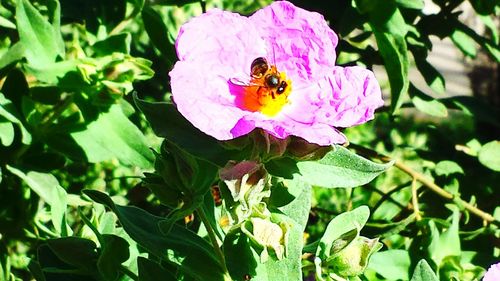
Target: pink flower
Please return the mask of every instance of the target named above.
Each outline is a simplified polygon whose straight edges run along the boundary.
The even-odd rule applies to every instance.
[[[483,281],[496,281],[500,280],[500,261],[499,263],[491,265],[489,269],[487,271],[483,278]]]
[[[250,17],[215,9],[192,19],[181,27],[176,43],[179,60],[170,73],[173,99],[181,114],[202,131],[220,140],[232,139],[248,133],[258,127],[281,139],[291,135],[301,137],[310,142],[322,145],[345,142],[346,138],[336,128],[353,126],[373,119],[374,110],[383,104],[380,88],[372,72],[361,67],[344,67],[335,66],[336,55],[335,50],[338,40],[337,36],[328,26],[322,15],[301,9],[286,1],[278,1],[258,11]]]

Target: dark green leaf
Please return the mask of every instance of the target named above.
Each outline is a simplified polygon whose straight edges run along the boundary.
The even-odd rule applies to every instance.
[[[445,82],[444,78],[438,70],[426,60],[424,58],[420,58],[416,55],[415,61],[417,68],[424,78],[427,84],[432,89],[437,93],[441,94],[445,92]]]
[[[131,35],[128,33],[120,33],[122,34],[113,35],[103,40],[97,42],[92,46],[97,56],[104,56],[113,54],[115,52],[129,54],[130,52]]]
[[[129,245],[126,240],[119,236],[108,234],[103,234],[102,239],[101,252],[97,261],[97,266],[99,271],[103,277],[107,280],[115,280],[119,277],[120,269],[121,264],[127,260],[130,256],[129,249]]]
[[[499,172],[500,170],[500,141],[491,141],[482,146],[478,154],[478,158],[480,162],[480,163],[489,168],[492,170]]]
[[[57,257],[66,263],[85,270],[91,271],[95,269],[95,264],[98,258],[97,251],[97,246],[93,241],[86,239],[78,237],[64,237],[66,238],[51,239],[47,240],[47,244]]]
[[[108,112],[101,113],[96,120],[88,124],[86,129],[84,130],[71,133],[71,136],[78,145],[82,148],[86,155],[89,162],[94,163],[115,158],[119,159],[123,164],[137,166],[144,168],[149,168],[153,166],[153,155],[148,146],[146,139],[142,133],[124,114],[119,105],[112,105]]]
[[[111,199],[106,194],[93,190],[86,190],[83,192],[97,202],[105,205],[114,211],[123,227],[130,237],[152,254],[167,261],[179,264],[179,268],[185,275],[189,276],[194,280],[219,281],[223,279],[224,274],[221,266],[217,260],[213,248],[204,240],[189,230],[174,224],[166,236],[161,230],[158,225],[166,220],[152,215],[141,209],[135,207],[115,205]],[[173,250],[174,256],[168,254]]]
[[[418,262],[418,263],[411,278],[411,281],[437,281],[439,280],[434,272],[427,262],[423,259]]]
[[[335,149],[328,153],[321,159],[317,161],[306,161],[297,163],[298,168],[305,181],[314,186],[329,188],[346,188],[355,187],[366,184],[390,167],[393,163],[378,164],[370,161],[355,154],[343,147],[335,145]]]
[[[24,45],[26,58],[31,65],[40,67],[54,62],[58,55],[63,56],[64,52],[60,43],[61,39],[61,35],[32,5],[28,0],[17,0],[16,14],[17,26],[19,32],[20,42]]]
[[[358,9],[363,13],[367,13],[369,17],[369,23],[373,30],[377,43],[380,54],[383,58],[391,89],[391,109],[394,114],[402,104],[409,86],[408,72],[409,64],[408,52],[405,37],[408,30],[405,20],[394,1],[378,0],[357,0],[356,3]]]
[[[175,48],[170,42],[168,35],[168,30],[164,23],[162,18],[154,9],[147,5],[142,11],[142,18],[144,25],[146,31],[153,44],[172,65],[177,58]]]
[[[456,96],[439,100],[449,108],[457,108],[463,111],[464,114],[471,116],[475,119],[479,121],[485,122],[497,128],[500,128],[497,116],[500,116],[500,110],[494,107],[490,104],[484,102],[474,97],[468,96]]]
[[[135,102],[139,109],[143,112],[157,136],[163,137],[173,142],[186,151],[195,156],[209,161],[219,166],[223,166],[230,160],[237,160],[241,159],[241,151],[233,151],[227,150],[221,145],[219,141],[212,137],[207,135],[196,128],[179,113],[173,104],[162,102],[148,102],[138,98],[134,95]]]
[[[138,265],[139,277],[139,281],[174,281],[179,280],[172,273],[165,269],[159,264],[143,257],[138,257],[137,261]]]

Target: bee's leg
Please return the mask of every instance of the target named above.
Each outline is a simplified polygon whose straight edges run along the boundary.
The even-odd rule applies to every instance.
[[[275,99],[275,95],[274,91],[271,91],[272,100],[273,99]]]

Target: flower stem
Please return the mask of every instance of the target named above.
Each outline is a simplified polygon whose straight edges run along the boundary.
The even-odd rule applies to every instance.
[[[394,166],[411,176],[415,180],[420,182],[424,186],[440,196],[448,200],[452,201],[459,206],[463,206],[468,211],[484,220],[485,222],[494,224],[500,226],[500,221],[496,220],[492,215],[476,207],[464,200],[458,196],[451,193],[445,190],[427,178],[422,174],[414,170],[402,162],[398,160],[394,160]],[[393,161],[390,157],[381,154],[371,149],[351,143],[350,147],[354,149],[361,154],[365,156],[378,159],[387,162]]]
[[[197,213],[205,227],[207,231],[209,238],[222,266],[226,273],[228,272],[225,261],[224,255],[221,250],[218,244],[218,241],[215,232],[206,215],[202,207],[200,207],[196,209]]]

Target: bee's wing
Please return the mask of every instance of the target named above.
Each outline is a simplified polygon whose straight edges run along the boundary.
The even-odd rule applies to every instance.
[[[236,86],[249,87],[260,86],[254,83],[249,80],[233,77],[234,78],[230,78],[229,81],[230,83]]]

